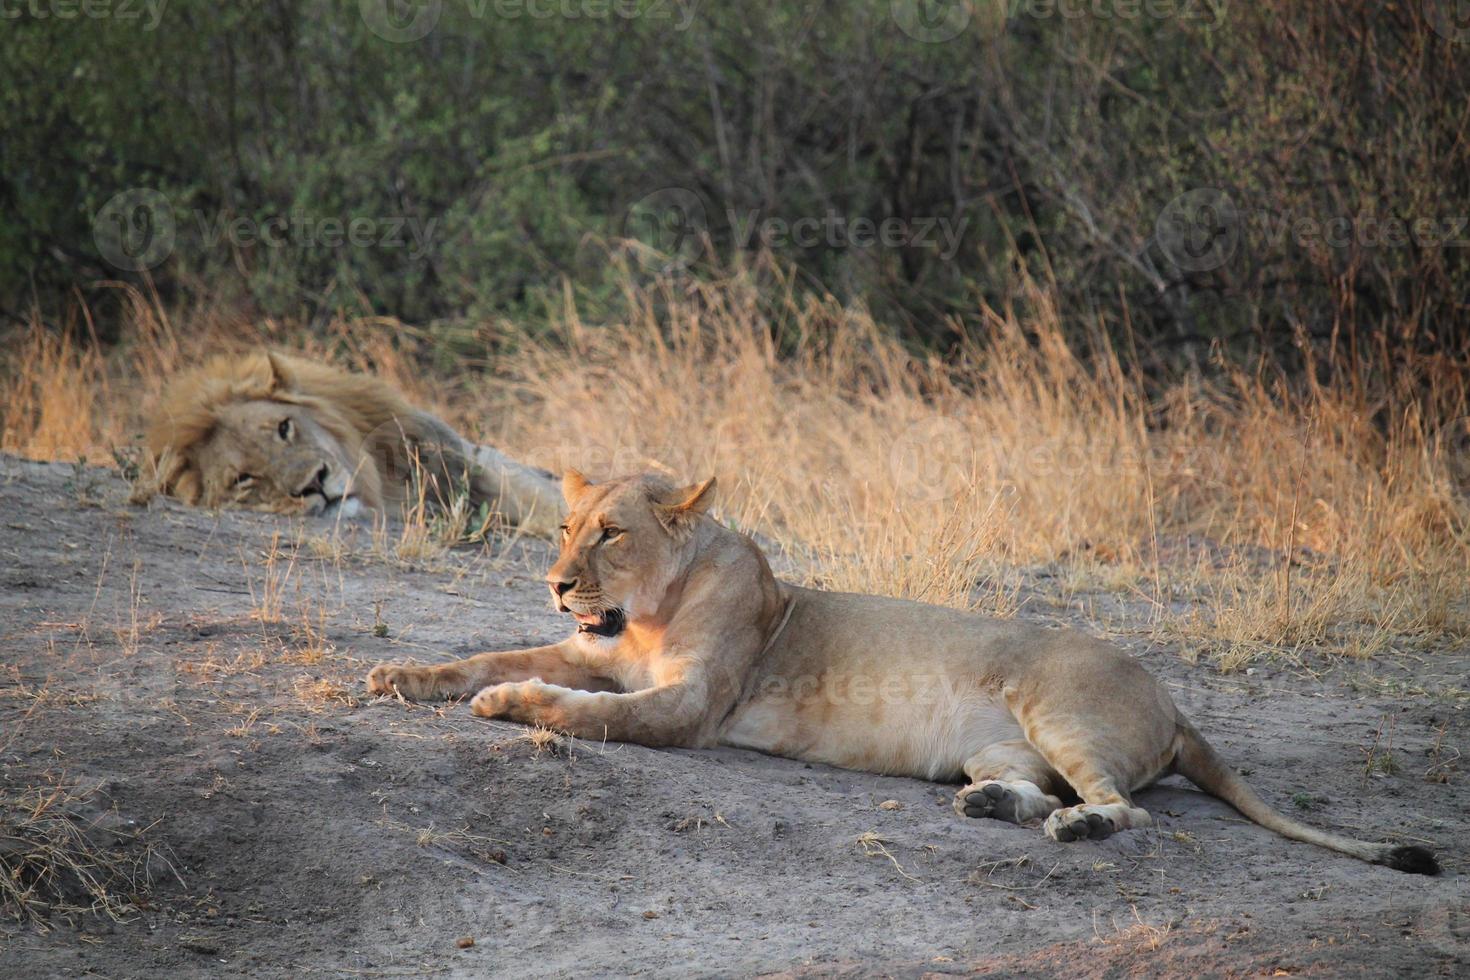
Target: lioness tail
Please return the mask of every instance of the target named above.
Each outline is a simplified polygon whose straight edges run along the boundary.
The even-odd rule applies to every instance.
[[[1439,874],[1439,866],[1429,849],[1417,846],[1398,846],[1360,841],[1319,830],[1283,815],[1265,803],[1190,724],[1181,719],[1173,768],[1202,790],[1228,803],[1252,821],[1287,838],[1331,849],[1374,864],[1378,864],[1409,873],[1431,875]]]

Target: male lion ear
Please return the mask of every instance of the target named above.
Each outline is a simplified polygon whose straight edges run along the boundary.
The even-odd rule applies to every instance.
[[[295,389],[295,378],[287,361],[283,356],[273,351],[267,351],[266,356],[272,376],[271,381],[271,391],[291,391]]]
[[[587,489],[594,485],[582,474],[577,470],[568,468],[564,474],[562,480],[562,490],[564,498],[569,507],[574,507],[577,501]]]
[[[682,526],[686,526],[708,510],[714,499],[715,494],[716,478],[712,477],[702,483],[689,485],[665,495],[655,503],[655,511],[663,523],[671,529]]]

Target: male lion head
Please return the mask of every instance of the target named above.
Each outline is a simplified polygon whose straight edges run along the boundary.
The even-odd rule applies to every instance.
[[[563,493],[570,510],[561,528],[560,555],[546,576],[557,610],[573,614],[581,632],[603,637],[618,636],[630,620],[654,616],[681,567],[680,555],[698,520],[713,501],[715,480],[680,488],[652,475],[630,476],[595,485],[572,469],[563,478]]]
[[[383,489],[378,466],[365,450],[365,440],[380,420],[367,414],[352,395],[352,376],[323,366],[271,352],[237,357],[221,357],[170,385],[149,432],[148,445],[156,470],[157,489],[189,503],[211,507],[229,506],[277,513],[354,515],[361,509],[382,507]],[[409,411],[396,397],[379,390],[372,394],[380,417]]]

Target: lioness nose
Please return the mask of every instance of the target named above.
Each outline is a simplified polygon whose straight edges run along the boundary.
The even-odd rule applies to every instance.
[[[575,587],[577,583],[576,579],[567,580],[563,579],[554,579],[548,578],[548,582],[551,587],[557,596],[563,595],[568,591]]]

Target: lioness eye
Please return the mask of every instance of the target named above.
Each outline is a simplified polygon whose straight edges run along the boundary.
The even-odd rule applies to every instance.
[[[565,538],[570,535],[570,528],[564,525],[559,528],[562,537]]]
[[[603,532],[602,541],[609,541],[620,536],[624,533],[621,528],[613,527],[606,527]]]
[[[277,430],[279,437],[284,441],[288,441],[291,433],[291,420],[288,418],[282,420],[279,424]]]

